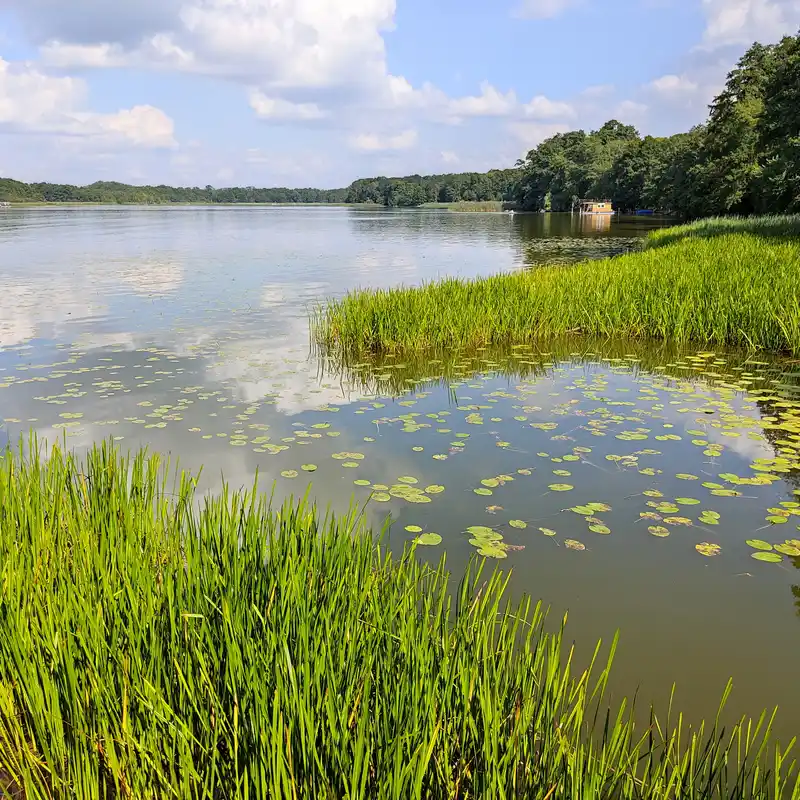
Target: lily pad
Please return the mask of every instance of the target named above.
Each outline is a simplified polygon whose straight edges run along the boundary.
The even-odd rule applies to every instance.
[[[317,470],[317,466],[313,464],[305,464],[301,466],[301,470],[308,472],[313,472]]]
[[[774,552],[763,552],[759,551],[751,554],[751,558],[761,561],[771,563],[779,563],[783,561],[783,557],[779,554]]]
[[[370,481],[363,479],[356,479],[358,480],[354,480],[354,484],[358,486],[368,486],[370,485]]]
[[[791,557],[796,557],[800,556],[800,547],[790,544],[786,543],[782,544],[776,545],[774,549],[778,552]]]
[[[418,533],[422,532],[423,529],[419,526],[415,525],[406,525],[405,530],[412,533]]]
[[[489,496],[493,494],[492,490],[487,488],[477,488],[473,490],[475,494],[482,496]]]
[[[437,533],[429,532],[416,537],[413,542],[419,545],[430,546],[434,546],[440,544],[442,541],[442,536]]]
[[[539,527],[539,531],[546,536],[551,537],[557,536],[557,532],[555,530],[543,527]]]
[[[565,546],[569,549],[581,551],[586,549],[585,545],[580,542],[580,541],[572,539],[565,539],[564,542]]]
[[[763,540],[754,539],[746,540],[746,544],[751,547],[758,550],[765,551],[769,551],[773,550],[773,545]]]
[[[607,535],[611,533],[611,529],[606,526],[602,524],[593,524],[589,526],[589,530],[593,532],[598,534]]]
[[[711,557],[719,555],[722,549],[719,545],[706,542],[701,543],[696,545],[695,548],[699,553],[705,556]]]
[[[561,492],[571,491],[574,487],[568,484],[551,484],[548,488],[552,491]]]
[[[527,528],[527,522],[521,520],[515,519],[509,521],[509,526],[519,529],[523,529]]]
[[[298,477],[298,472],[295,470],[285,470],[280,473],[282,477],[290,479]]]
[[[402,476],[397,479],[399,483],[407,484],[412,485],[418,483],[418,479],[414,477],[410,476]]]
[[[437,485],[432,485],[426,486],[424,491],[429,494],[437,494],[441,493],[445,491],[445,486]]]
[[[648,530],[651,535],[662,538],[670,535],[669,530],[663,526],[649,526]]]

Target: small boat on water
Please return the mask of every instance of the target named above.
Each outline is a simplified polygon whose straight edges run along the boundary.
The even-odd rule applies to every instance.
[[[578,206],[578,212],[582,215],[612,215],[615,213],[611,202],[607,200],[580,200]]]

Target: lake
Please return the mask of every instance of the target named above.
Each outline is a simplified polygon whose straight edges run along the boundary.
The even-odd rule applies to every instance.
[[[512,571],[512,591],[544,599],[556,621],[569,608],[568,637],[576,640],[578,661],[588,659],[596,641],[622,632],[611,688],[663,706],[675,681],[678,705],[692,718],[713,715],[728,678],[735,681],[728,716],[780,706],[776,730],[783,742],[800,731],[800,560],[791,541],[800,538],[800,421],[793,368],[769,357],[629,342],[555,341],[531,347],[339,366],[314,353],[309,343],[308,314],[318,302],[356,287],[413,284],[447,275],[473,276],[624,252],[660,221],[314,207],[213,207],[12,208],[0,211],[0,445],[15,444],[31,429],[50,442],[63,438],[78,451],[111,436],[125,449],[148,445],[193,470],[203,467],[202,490],[258,484],[279,498],[310,490],[319,503],[338,511],[357,501],[378,530],[391,517],[387,540],[394,551],[419,536],[418,553],[436,561],[444,554],[456,574],[477,551]]]

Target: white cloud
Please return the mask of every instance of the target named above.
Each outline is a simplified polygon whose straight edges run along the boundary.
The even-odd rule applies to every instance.
[[[509,125],[509,130],[525,149],[530,149],[535,147],[546,139],[559,133],[565,132],[571,129],[570,125],[566,123],[524,122],[511,122]]]
[[[250,106],[261,119],[308,121],[321,119],[328,115],[315,103],[293,103],[281,98],[269,97],[259,90],[253,90],[250,95]]]
[[[449,164],[457,164],[460,160],[458,155],[455,152],[446,150],[441,152],[441,159],[444,163]]]
[[[375,133],[361,133],[354,136],[351,140],[351,145],[357,150],[373,152],[379,151],[396,150],[402,150],[410,148],[416,144],[418,137],[416,129],[408,129],[400,133],[393,135],[387,135],[383,136]]]
[[[447,112],[454,118],[490,116],[506,116],[512,113],[517,107],[517,99],[513,90],[504,94],[494,87],[487,80],[480,84],[480,94],[476,96],[468,96],[451,100],[448,105]]]
[[[542,19],[553,18],[561,14],[568,9],[576,6],[580,4],[583,0],[523,0],[514,13],[523,18]]]
[[[800,25],[800,0],[702,0],[702,8],[706,18],[706,26],[703,36],[703,45],[708,48],[714,48],[726,45],[748,45],[757,40],[765,44],[777,41],[783,36],[795,33]]]
[[[699,87],[697,82],[686,76],[671,74],[667,74],[656,79],[650,82],[649,87],[658,94],[665,97],[673,98],[679,96],[683,96],[696,93]]]
[[[574,107],[568,103],[564,102],[553,101],[542,95],[537,95],[521,108],[525,117],[537,119],[570,118],[574,117],[576,114]]]
[[[108,114],[97,113],[84,110],[88,93],[84,81],[71,77],[52,77],[27,64],[13,64],[0,58],[0,125],[14,132],[29,132],[98,137],[109,142],[118,142],[147,147],[169,147],[174,145],[174,128],[172,120],[161,110],[146,104]]]

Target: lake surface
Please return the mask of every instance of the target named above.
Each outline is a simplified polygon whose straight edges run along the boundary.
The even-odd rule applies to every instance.
[[[776,729],[783,741],[800,732],[800,560],[786,541],[800,538],[799,398],[786,366],[766,357],[620,342],[561,341],[497,352],[440,355],[415,362],[351,365],[344,371],[309,350],[308,313],[316,302],[359,286],[412,284],[446,275],[473,276],[626,251],[659,220],[616,221],[555,215],[517,215],[323,208],[61,207],[0,211],[0,445],[14,444],[31,428],[50,442],[63,436],[77,450],[111,436],[125,449],[144,444],[173,455],[185,468],[203,468],[202,489],[215,492],[222,484],[276,486],[277,499],[311,489],[319,503],[339,510],[356,500],[378,529],[391,516],[388,541],[395,551],[417,536],[439,534],[417,552],[460,572],[476,549],[512,569],[512,591],[544,599],[558,619],[568,608],[579,661],[589,657],[597,639],[622,631],[612,689],[664,704],[673,681],[678,683],[677,704],[693,718],[712,715],[729,676],[734,679],[730,716],[781,706]],[[753,559],[760,552],[778,563]]]

